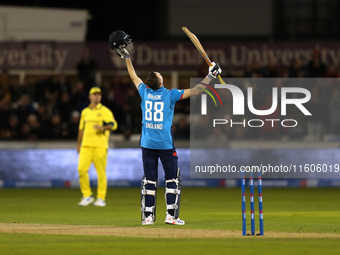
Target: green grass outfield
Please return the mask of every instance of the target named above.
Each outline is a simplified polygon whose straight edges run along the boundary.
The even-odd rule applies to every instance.
[[[140,215],[140,188],[109,188],[106,208],[98,208],[91,205],[83,208],[76,206],[80,199],[79,189],[0,189],[0,254],[148,254],[258,254],[340,254],[340,189],[312,188],[264,188],[263,193],[264,219],[265,236],[241,236],[241,188],[183,188],[180,218],[186,221],[186,226],[170,226],[163,223],[165,215],[164,189],[158,189],[157,212],[157,219],[154,226],[141,226]],[[257,195],[256,197],[256,226],[258,231]],[[249,208],[249,191],[246,204]],[[248,211],[248,225],[250,216]],[[25,227],[29,228],[26,232]]]

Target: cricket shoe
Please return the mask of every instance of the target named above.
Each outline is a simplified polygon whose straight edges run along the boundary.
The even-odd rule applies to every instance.
[[[148,215],[150,216],[146,217],[144,221],[142,221],[142,225],[154,225],[154,223],[152,215]]]
[[[105,207],[106,205],[105,200],[101,199],[102,198],[97,198],[97,199],[93,205],[99,207]]]
[[[78,206],[87,206],[92,203],[94,202],[94,198],[91,196],[87,197],[83,197],[79,203],[78,202]]]
[[[176,219],[175,217],[167,213],[166,216],[166,218],[164,222],[167,224],[176,225],[184,225],[185,223],[185,221],[184,221],[179,218]]]

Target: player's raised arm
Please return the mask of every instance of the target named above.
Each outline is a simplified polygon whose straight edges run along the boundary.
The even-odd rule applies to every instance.
[[[138,89],[138,85],[143,82],[137,75],[132,64],[131,58],[129,57],[125,57],[128,71],[130,77],[137,89]]]
[[[212,62],[212,66],[209,67],[209,72],[207,76],[203,79],[201,83],[197,84],[194,88],[190,89],[185,89],[184,92],[182,99],[185,99],[190,97],[191,96],[195,96],[200,94],[204,91],[201,89],[207,87],[203,84],[209,84],[214,78],[218,78],[216,77],[221,74],[222,71],[218,63]]]
[[[128,50],[132,50],[132,42],[129,35],[127,35],[124,31],[120,30],[119,30],[112,32],[109,38],[109,40],[110,48],[116,52],[120,57],[125,59],[126,61],[128,72],[130,77],[137,89],[138,89],[138,85],[143,82],[137,75],[132,64],[131,58]]]

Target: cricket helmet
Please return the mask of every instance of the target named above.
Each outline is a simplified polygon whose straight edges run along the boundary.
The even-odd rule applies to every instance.
[[[130,37],[130,35],[126,34],[124,31],[120,30],[115,30],[117,31],[113,31],[110,36],[109,39],[110,48],[113,50],[119,49],[126,48],[129,50],[133,49],[132,48],[132,41]]]

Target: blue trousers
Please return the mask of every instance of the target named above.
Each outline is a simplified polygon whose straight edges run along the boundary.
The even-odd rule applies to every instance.
[[[144,174],[147,180],[156,181],[158,180],[158,163],[160,159],[164,170],[165,180],[173,179],[177,179],[178,165],[178,158],[177,153],[175,148],[171,149],[161,150],[150,149],[142,147],[142,152],[143,166]],[[155,197],[151,196],[145,196],[145,205],[148,207],[154,206],[155,202]],[[175,194],[167,194],[166,196],[167,204],[172,204],[175,202],[176,196]],[[176,184],[172,182],[168,183],[167,187],[172,189],[176,188]],[[154,190],[155,186],[151,184],[147,184],[146,189]],[[168,214],[174,215],[174,210],[168,210]],[[150,213],[146,213],[146,217],[151,214]]]

